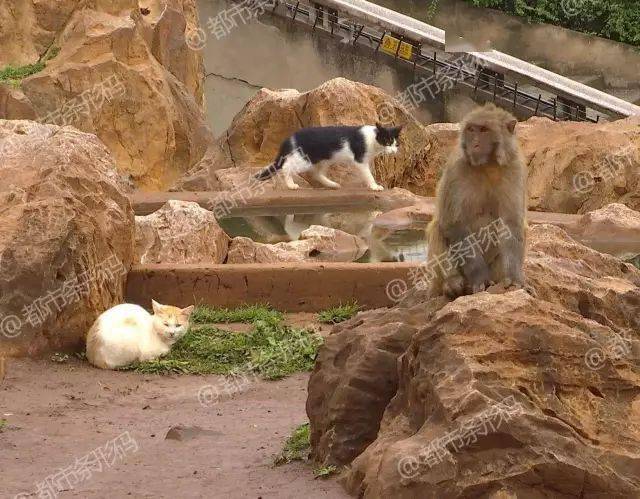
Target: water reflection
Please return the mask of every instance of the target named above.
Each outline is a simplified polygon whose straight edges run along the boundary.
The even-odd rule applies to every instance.
[[[314,224],[341,230],[362,238],[368,246],[368,250],[358,262],[375,262],[424,261],[426,257],[425,225],[417,224],[407,227],[392,229],[375,226],[374,219],[382,213],[376,210],[324,213],[296,213],[278,210],[269,215],[259,215],[243,214],[222,219],[218,222],[230,237],[245,236],[257,242],[272,244],[298,240],[302,232]]]

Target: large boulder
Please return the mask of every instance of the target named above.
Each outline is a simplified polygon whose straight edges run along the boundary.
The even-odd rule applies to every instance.
[[[546,118],[532,118],[518,127],[529,172],[528,187],[530,208],[534,210],[568,213],[586,213],[603,207],[613,202],[622,203],[635,210],[640,210],[640,117],[636,116],[627,119],[597,124],[578,122],[554,122]]]
[[[135,217],[136,235],[135,262],[143,264],[173,263],[177,264],[196,263],[208,263],[219,264],[224,262],[226,258],[230,240],[229,236],[222,230],[212,212],[201,207],[197,203],[174,200],[170,200],[156,212],[148,215]]]
[[[368,248],[364,240],[357,236],[336,229],[315,225],[313,225],[307,229],[302,231],[298,240],[273,244],[267,244],[255,242],[245,237],[237,237],[232,240],[229,250],[227,263],[265,263],[288,262],[320,261],[349,262],[355,261],[362,257]]]
[[[193,0],[146,2],[150,14],[142,15],[137,1],[106,2],[97,0],[76,5],[58,29],[55,42],[61,51],[48,62],[44,70],[21,81],[19,93],[13,93],[10,100],[0,107],[8,119],[30,118],[34,112],[42,122],[74,126],[80,130],[96,134],[107,146],[115,157],[119,171],[131,176],[138,187],[160,190],[173,183],[202,158],[212,139],[201,108],[203,67],[200,53],[192,51],[184,38],[197,27],[197,17]]]
[[[428,299],[422,291],[409,292],[407,298],[389,311],[367,311],[334,328],[320,351],[309,385],[307,412],[311,421],[312,456],[322,464],[351,465],[343,476],[349,492],[365,498],[464,497],[636,497],[640,492],[640,270],[615,258],[584,247],[555,226],[539,225],[531,228],[525,273],[537,297],[522,291],[505,292],[499,288],[448,302],[442,297]],[[494,427],[482,426],[490,418]],[[450,442],[438,447],[446,436]]]
[[[126,275],[133,259],[133,211],[123,189],[112,157],[106,148],[95,136],[72,129],[23,121],[0,121],[0,272],[0,355],[32,355],[51,349],[82,348],[84,336],[97,316],[109,307],[122,302]]]
[[[377,180],[387,187],[410,184],[414,171],[419,171],[429,152],[431,136],[421,124],[388,95],[378,88],[341,78],[328,81],[316,88],[304,93],[292,89],[280,90],[261,89],[234,119],[230,126],[190,175],[191,183],[194,177],[207,178],[210,190],[219,188],[215,172],[221,169],[240,167],[245,168],[265,167],[273,161],[282,141],[300,128],[309,126],[374,124],[378,120],[405,125],[401,135],[399,153],[393,156],[379,156],[375,161],[375,175]],[[330,169],[328,176],[347,186],[365,186],[356,174],[340,164]],[[182,182],[183,189],[189,185]]]

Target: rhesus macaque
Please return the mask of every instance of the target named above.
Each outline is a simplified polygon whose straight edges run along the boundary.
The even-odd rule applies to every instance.
[[[526,230],[526,169],[515,133],[517,120],[509,113],[490,103],[473,111],[462,121],[457,149],[444,171],[437,188],[437,199],[435,215],[428,228],[428,261],[431,272],[431,296],[444,294],[451,298],[479,292],[495,283],[502,283],[505,288],[524,287],[523,265]],[[488,227],[492,227],[496,233],[487,240]]]

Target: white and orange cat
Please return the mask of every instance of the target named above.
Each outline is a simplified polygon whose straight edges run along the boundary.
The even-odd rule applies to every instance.
[[[115,306],[104,312],[98,317],[88,332],[86,342],[86,356],[90,363],[102,369],[114,369],[139,361],[153,360],[167,353],[175,342],[186,333],[193,306],[182,309],[176,307],[160,304],[152,300],[153,316],[140,306],[132,304],[122,304]]]

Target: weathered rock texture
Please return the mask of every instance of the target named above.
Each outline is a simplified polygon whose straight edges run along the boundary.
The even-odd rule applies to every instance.
[[[33,50],[39,50],[45,41],[60,48],[59,54],[48,62],[44,70],[23,80],[19,92],[5,93],[0,109],[6,119],[33,118],[34,113],[41,122],[70,125],[87,132],[94,133],[105,143],[115,157],[119,171],[130,175],[139,187],[161,189],[171,184],[201,159],[212,139],[201,109],[203,68],[201,54],[187,47],[186,36],[198,27],[194,0],[141,1],[150,13],[144,16],[136,0],[120,0],[113,2],[96,0],[88,2],[43,2],[47,7],[27,5],[15,10],[16,14],[26,16],[38,26],[47,25],[42,42],[28,31],[21,32],[22,37],[33,41]],[[22,60],[28,55],[24,54],[17,59]],[[42,14],[48,8],[50,15]]]
[[[640,209],[640,116],[608,123],[557,122],[544,118],[532,118],[518,125],[517,132],[529,171],[528,182],[529,206],[531,210],[567,213],[586,213],[614,202],[622,203],[636,210]],[[430,196],[434,194],[439,173],[444,167],[452,149],[456,144],[459,128],[457,124],[434,124],[426,127],[432,145],[425,161],[412,173],[417,180],[412,183],[399,183],[400,187],[406,187],[416,194]]]
[[[591,247],[600,251],[611,253],[610,249],[614,247],[618,249],[614,254],[622,258],[640,254],[640,212],[631,209],[620,203],[613,203],[601,209],[590,212],[583,215],[571,232],[572,237],[578,239]]]
[[[96,137],[68,127],[62,128],[30,122],[0,120],[0,354],[15,355],[22,354],[33,355],[49,349],[82,348],[84,336],[99,313],[114,305],[122,302],[126,275],[133,258],[133,211],[120,186],[113,159],[106,148]]]
[[[288,262],[319,261],[348,262],[354,261],[363,256],[367,249],[366,243],[359,237],[339,230],[321,226],[313,225],[307,229],[301,232],[299,240],[274,244],[257,243],[246,237],[237,237],[232,240],[228,256],[227,263],[265,263]]]
[[[351,464],[344,477],[349,492],[367,498],[404,498],[509,497],[516,498],[638,497],[640,490],[640,271],[630,265],[582,246],[557,227],[541,225],[531,228],[526,274],[537,295],[536,299],[523,291],[504,292],[497,289],[447,302],[442,298],[428,300],[419,292],[412,293],[393,310],[364,312],[334,329],[325,342],[310,380],[307,410],[310,419],[313,457],[324,464]],[[457,450],[451,448],[440,462],[426,461],[425,450],[434,439],[446,436],[506,397],[513,397],[519,412],[493,431],[477,433]]]
[[[529,205],[533,210],[569,213],[586,213],[614,202],[622,203],[636,210],[640,210],[640,116],[608,123],[594,124],[575,122],[556,122],[543,118],[531,118],[521,128],[520,133],[529,171]]]
[[[215,171],[232,167],[265,167],[273,161],[282,141],[300,128],[307,126],[373,124],[381,119],[383,112],[393,123],[405,125],[401,137],[400,152],[394,156],[379,156],[375,162],[375,175],[377,180],[387,187],[409,184],[413,178],[413,172],[420,170],[429,153],[431,136],[418,121],[400,108],[391,97],[378,88],[340,78],[335,78],[310,91],[303,93],[290,89],[277,91],[266,89],[260,90],[234,119],[230,127],[211,149],[191,174],[190,181],[195,177],[206,178],[211,190],[218,187]],[[347,186],[364,186],[363,182],[352,172],[338,165],[331,168],[328,176]]]
[[[0,5],[0,17],[3,21],[0,27],[0,68],[8,65],[21,66],[37,62],[52,44],[77,6],[79,0],[45,0],[41,1],[23,0],[1,0]]]
[[[175,200],[170,200],[159,210],[149,215],[135,217],[136,235],[135,261],[142,264],[155,263],[223,263],[226,258],[230,240],[229,236],[221,229],[213,213],[201,207],[196,202],[187,202]]]

